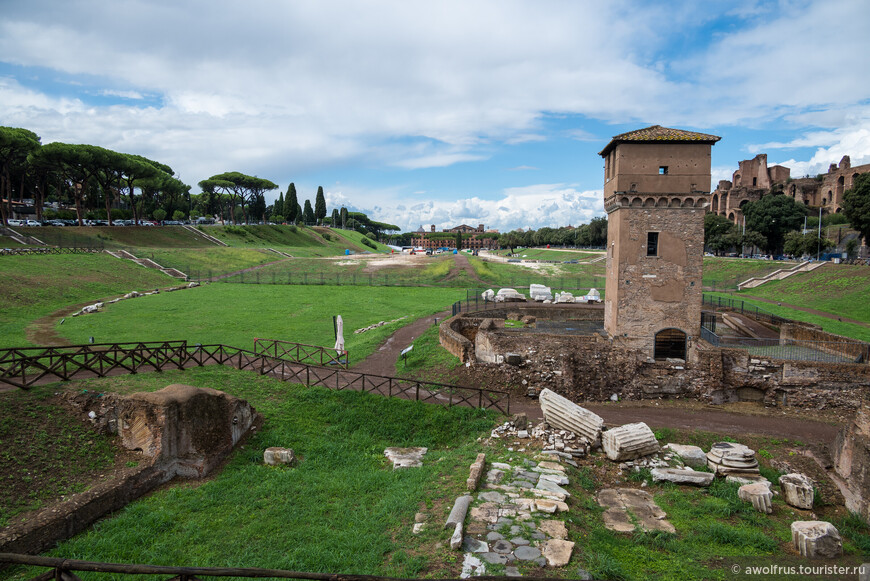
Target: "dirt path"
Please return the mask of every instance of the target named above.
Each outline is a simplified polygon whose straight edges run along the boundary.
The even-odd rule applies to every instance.
[[[401,350],[409,346],[412,342],[437,321],[442,321],[451,315],[451,311],[444,311],[429,316],[423,317],[400,329],[392,335],[371,355],[351,368],[356,371],[383,376],[396,376],[395,364],[400,355]]]
[[[58,320],[66,317],[88,305],[93,304],[100,301],[89,301],[75,305],[64,307],[38,319],[30,323],[25,330],[26,339],[34,345],[43,346],[53,346],[70,345],[69,341],[57,333],[55,329],[55,324]],[[110,300],[116,297],[112,297],[104,300]]]
[[[488,284],[479,277],[471,265],[467,256],[460,252],[454,256],[454,266],[445,278],[444,280],[451,280],[460,274],[460,272],[465,271],[471,279],[479,283],[483,286],[488,286]]]
[[[614,403],[587,403],[583,405],[601,416],[609,427],[643,421],[653,428],[697,429],[739,437],[743,433],[787,438],[815,444],[832,445],[839,429],[837,425],[786,414],[780,410],[752,406],[744,411],[724,409],[695,402],[646,400]],[[424,317],[400,329],[383,343],[374,354],[352,367],[357,371],[386,376],[396,375],[395,363],[401,351],[433,324],[435,317],[440,322],[451,314],[448,310],[435,315]],[[543,416],[538,401],[521,395],[511,394],[510,408],[512,413],[526,413],[530,419],[541,420]],[[466,385],[473,386],[473,381],[463,381]]]
[[[870,323],[858,320],[840,316],[827,312],[782,302],[776,300],[741,294],[734,296],[743,299],[748,299],[793,309],[809,313],[823,317],[840,321],[856,324],[870,328]]]

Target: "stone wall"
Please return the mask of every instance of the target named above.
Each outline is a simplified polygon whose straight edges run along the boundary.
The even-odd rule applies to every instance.
[[[834,469],[836,473],[845,483],[844,495],[848,509],[861,515],[866,520],[870,523],[870,405],[865,402],[859,410],[851,424],[843,428],[838,434],[834,447]]]
[[[464,360],[483,365],[509,367],[517,383],[542,389],[546,387],[575,401],[605,401],[615,394],[622,399],[647,399],[688,398],[715,404],[738,401],[757,401],[769,406],[798,406],[810,409],[834,408],[854,411],[870,391],[870,365],[781,360],[755,356],[742,349],[713,348],[700,341],[688,361],[676,360],[654,361],[644,349],[633,349],[600,334],[570,335],[539,333],[532,335],[516,330],[505,330],[501,322],[487,317],[496,313],[487,311],[448,320],[442,327],[442,343],[447,347],[444,336],[451,326],[465,330],[465,335],[452,331],[464,339]],[[521,354],[523,362],[518,368],[502,362],[507,353]],[[503,311],[520,311],[520,307],[513,305]]]
[[[822,342],[813,346],[817,349],[827,353],[845,357],[854,361],[867,362],[870,344],[826,332],[819,326],[807,323],[789,322],[780,326],[780,343],[785,345],[789,341],[803,341]]]
[[[206,475],[223,462],[235,446],[254,429],[262,419],[246,401],[216,390],[175,384],[153,393],[140,393],[124,396],[109,394],[98,398],[86,393],[73,393],[66,399],[84,415],[90,417],[98,430],[119,436],[122,447],[141,452],[143,458],[138,467],[122,469],[109,480],[102,482],[85,492],[71,495],[63,502],[45,508],[5,528],[0,535],[0,552],[38,553],[82,531],[104,515],[122,508],[130,502],[177,476],[198,478]]]

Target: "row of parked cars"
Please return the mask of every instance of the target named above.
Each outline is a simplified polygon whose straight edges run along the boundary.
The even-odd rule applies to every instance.
[[[44,220],[39,221],[35,220],[29,220],[9,219],[7,224],[11,227],[58,226],[56,227],[71,226],[78,226],[79,224],[77,220],[64,219]],[[84,226],[108,226],[108,220],[83,220]],[[112,226],[133,226],[137,224],[134,220],[113,220]],[[159,226],[160,222],[149,220],[139,220],[138,226]],[[191,222],[173,221],[164,221],[162,225],[179,225],[188,224]]]

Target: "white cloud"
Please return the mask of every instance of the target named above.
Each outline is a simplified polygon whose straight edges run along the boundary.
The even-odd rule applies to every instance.
[[[399,191],[379,191],[375,193],[363,191],[325,191],[328,207],[344,204],[350,209],[364,212],[375,220],[398,225],[405,231],[414,230],[422,226],[427,229],[435,223],[437,231],[463,223],[473,226],[483,223],[487,229],[495,228],[502,232],[520,228],[556,227],[586,223],[595,217],[603,215],[603,194],[602,190],[579,191],[569,184],[538,184],[506,189],[499,199],[466,198],[450,201],[431,199],[408,203]],[[403,202],[371,204],[371,199],[384,200],[403,200]]]
[[[137,91],[124,91],[105,89],[100,91],[99,90],[99,94],[105,96],[113,96],[122,98],[130,100],[140,100],[144,99],[144,95]]]

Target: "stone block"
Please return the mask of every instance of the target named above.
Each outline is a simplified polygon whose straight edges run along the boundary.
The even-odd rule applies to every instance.
[[[659,452],[659,445],[651,429],[643,422],[624,425],[607,431],[602,434],[602,446],[608,458],[614,461],[624,461],[638,458]]]
[[[296,458],[293,450],[288,448],[276,447],[271,447],[264,450],[263,460],[265,464],[274,466],[281,465],[293,466],[296,462]]]
[[[574,543],[569,541],[557,539],[552,539],[543,543],[541,551],[546,560],[549,567],[562,567],[568,564],[570,560],[574,545]]]
[[[685,465],[694,468],[707,467],[707,457],[703,450],[699,447],[691,445],[684,445],[672,443],[667,443],[662,450],[669,450],[679,456]]]
[[[455,501],[444,527],[445,528],[455,527],[455,525],[464,522],[469,506],[473,499],[470,495],[466,495],[457,498]]]
[[[746,446],[738,443],[722,442],[718,442],[713,445],[707,455],[708,465],[715,473],[726,475],[730,473],[759,474],[758,463],[755,457],[755,452]]]
[[[595,443],[599,441],[604,424],[604,420],[596,414],[545,388],[539,396],[541,408],[546,422],[552,427],[567,430],[584,437],[591,443]]]
[[[476,458],[475,462],[471,465],[469,477],[466,482],[468,490],[472,491],[476,489],[480,480],[481,474],[483,473],[485,462],[485,453],[479,453]]]
[[[707,487],[711,485],[715,476],[713,473],[682,469],[664,468],[654,468],[650,471],[654,481],[659,482],[664,481],[679,484]]]
[[[393,462],[394,469],[400,468],[417,467],[422,467],[422,457],[427,453],[427,448],[423,447],[412,447],[408,448],[392,447],[384,449],[384,455]]]
[[[750,502],[757,511],[768,514],[773,513],[772,500],[773,495],[770,489],[769,483],[756,482],[756,483],[742,485],[738,490],[738,498],[746,502]]]
[[[785,502],[791,506],[806,510],[812,509],[814,498],[814,490],[812,480],[803,474],[797,473],[791,473],[779,477],[779,483],[782,489]]]
[[[830,523],[823,521],[796,521],[791,524],[792,540],[796,548],[802,556],[810,558],[835,558],[842,555],[842,539],[837,529]]]

